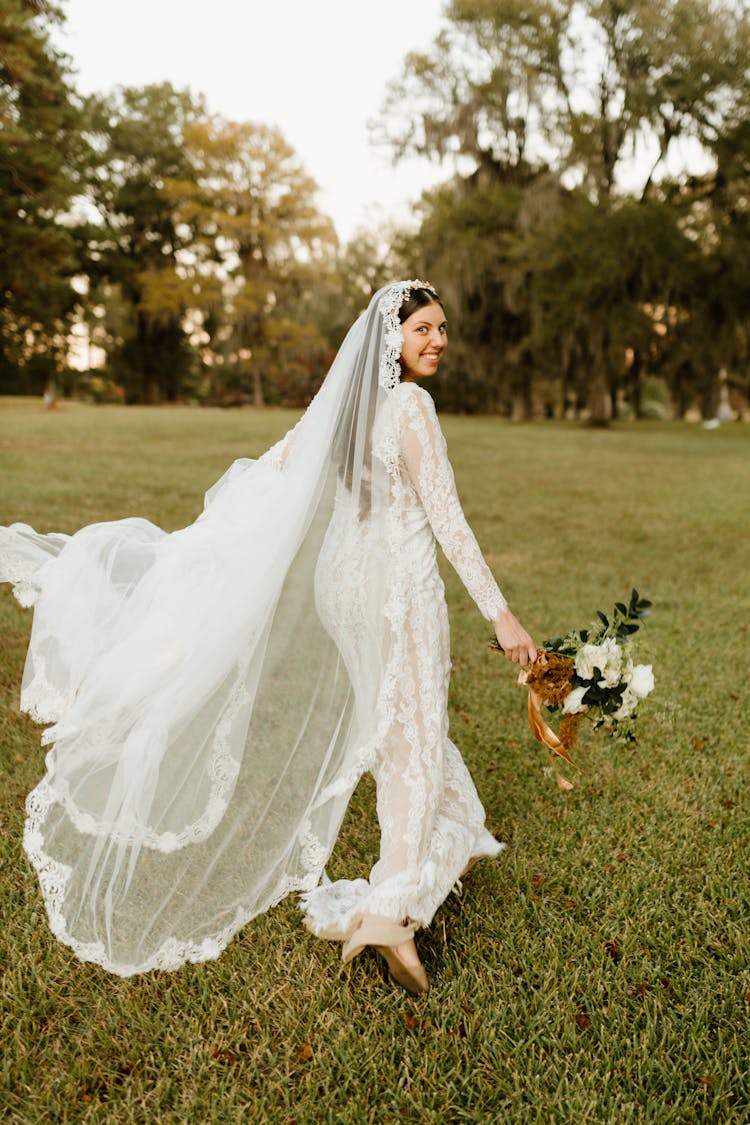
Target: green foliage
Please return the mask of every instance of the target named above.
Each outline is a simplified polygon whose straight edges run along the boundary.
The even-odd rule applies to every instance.
[[[178,221],[173,203],[165,190],[165,179],[190,177],[190,164],[185,152],[184,130],[205,111],[200,100],[165,83],[138,88],[122,88],[107,96],[92,96],[85,102],[85,134],[88,146],[86,195],[98,218],[79,229],[84,269],[89,279],[89,305],[115,306],[120,320],[119,331],[108,332],[104,340],[111,375],[124,386],[129,401],[177,400],[194,362],[183,321],[192,297],[189,283],[180,271],[180,254],[191,245],[195,231]]]
[[[316,354],[326,351],[326,344],[312,323],[295,318],[309,288],[325,281],[336,239],[332,224],[315,205],[317,186],[301,165],[297,155],[276,128],[212,117],[193,122],[185,132],[184,147],[190,164],[189,177],[166,179],[165,188],[179,220],[195,232],[193,247],[196,263],[191,278],[198,292],[207,279],[219,285],[223,300],[215,314],[225,327],[222,359],[228,360],[239,389],[251,393],[255,405],[262,405],[267,394],[295,382],[293,375],[316,367]],[[292,402],[296,396],[289,386],[283,388]]]
[[[459,410],[503,408],[517,418],[528,416],[535,401],[560,414],[586,409],[591,422],[607,423],[621,398],[639,415],[643,378],[651,373],[666,377],[676,414],[697,398],[708,417],[715,412],[720,368],[728,370],[732,386],[750,396],[748,297],[748,136],[750,20],[743,6],[699,0],[672,0],[655,8],[651,3],[568,3],[456,0],[448,6],[446,27],[428,50],[408,56],[403,77],[392,85],[379,134],[398,155],[413,153],[457,160],[461,174],[423,200],[424,221],[412,247],[412,258],[451,299],[453,317],[465,331],[465,344],[443,372],[451,387],[438,384],[441,403]],[[705,175],[669,180],[666,169],[679,141],[698,141],[712,169]],[[653,152],[655,162],[636,190],[632,186],[634,150]]]
[[[15,0],[4,0],[0,13],[0,392],[39,391],[65,363],[64,336],[75,299],[69,283],[76,265],[71,233],[59,220],[74,193],[80,158],[79,127],[80,114],[70,85],[68,60],[51,45],[50,24],[61,19],[58,8]]]
[[[215,402],[309,402],[345,332],[373,291],[395,276],[428,276],[446,300],[452,343],[434,386],[442,407],[470,413],[501,412],[521,421],[537,413],[607,424],[612,417],[682,416],[693,406],[713,418],[723,386],[741,407],[750,400],[750,24],[747,7],[728,0],[668,0],[660,5],[594,0],[451,0],[437,41],[406,57],[402,77],[393,83],[377,131],[396,156],[416,153],[443,161],[448,179],[422,199],[419,232],[363,232],[339,249],[331,223],[317,208],[316,187],[279,131],[262,123],[232,122],[208,114],[203,98],[162,83],[78,98],[71,87],[68,63],[52,46],[49,25],[62,21],[63,11],[40,0],[5,0],[0,18],[0,391],[39,392],[54,374],[69,391],[76,380],[63,376],[72,321],[106,358],[104,377],[123,389],[129,402],[195,398]],[[669,400],[657,405],[647,391],[658,378]],[[702,156],[694,172],[681,158],[689,150]]]

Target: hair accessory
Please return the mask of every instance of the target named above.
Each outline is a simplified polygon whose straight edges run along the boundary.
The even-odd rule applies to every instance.
[[[379,383],[385,390],[392,390],[398,385],[401,375],[399,360],[403,344],[403,335],[398,317],[399,310],[410,293],[416,289],[425,289],[437,298],[437,294],[431,283],[418,279],[397,282],[387,288],[379,303],[379,310],[384,320],[385,334],[384,347],[379,366]]]

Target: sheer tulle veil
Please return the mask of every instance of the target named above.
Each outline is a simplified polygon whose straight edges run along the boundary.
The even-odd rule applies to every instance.
[[[389,396],[398,381],[402,338],[397,314],[406,293],[425,282],[398,282],[379,291],[347,334],[321,389],[295,428],[258,460],[238,460],[206,494],[204,511],[193,524],[170,534],[137,517],[85,527],[73,536],[39,534],[23,523],[0,529],[0,580],[13,582],[19,602],[36,607],[20,700],[22,709],[45,725],[46,775],[28,798],[24,846],[38,873],[52,931],[81,957],[122,976],[216,957],[242,925],[292,891],[316,887],[335,841],[351,792],[378,747],[376,696],[387,689],[388,645],[398,622],[391,619],[379,570],[393,498],[392,475],[396,438],[389,422]],[[352,629],[367,629],[368,642],[354,657],[329,633],[326,608],[337,578],[326,564],[332,526],[338,535],[368,536],[368,622],[352,622]]]

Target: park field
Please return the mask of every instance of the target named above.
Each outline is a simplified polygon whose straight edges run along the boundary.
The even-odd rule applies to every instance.
[[[415,1000],[393,986],[370,951],[342,969],[337,947],[309,936],[292,899],[249,924],[217,962],[123,981],[78,961],[48,933],[37,882],[21,848],[24,797],[44,771],[38,730],[16,707],[31,617],[4,588],[0,594],[0,753],[1,1062],[0,1116],[9,1123],[357,1125],[462,1123],[738,1123],[750,1121],[750,1030],[748,766],[750,762],[750,425],[620,424],[606,431],[553,422],[515,426],[500,419],[447,417],[442,419],[466,513],[515,612],[539,640],[585,623],[636,587],[654,603],[643,637],[643,659],[653,663],[657,689],[641,712],[639,744],[626,750],[584,732],[576,751],[582,771],[571,793],[560,793],[525,722],[525,700],[510,666],[488,648],[489,629],[448,566],[444,567],[452,630],[451,730],[476,780],[492,830],[509,845],[501,857],[478,865],[417,941],[433,986],[427,999]],[[46,413],[37,401],[0,398],[0,522],[29,522],[41,531],[73,531],[85,523],[139,514],[174,529],[197,517],[205,490],[235,457],[258,455],[296,419],[294,412],[62,405]],[[328,873],[364,876],[377,855],[373,785],[366,779],[356,793]]]

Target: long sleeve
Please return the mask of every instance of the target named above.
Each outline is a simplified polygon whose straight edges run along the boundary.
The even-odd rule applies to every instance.
[[[417,384],[406,384],[397,388],[401,450],[412,483],[423,505],[433,531],[445,554],[483,615],[492,621],[508,606],[482,554],[476,539],[466,519],[457,493],[454,476],[448,457],[446,444],[431,396]]]

